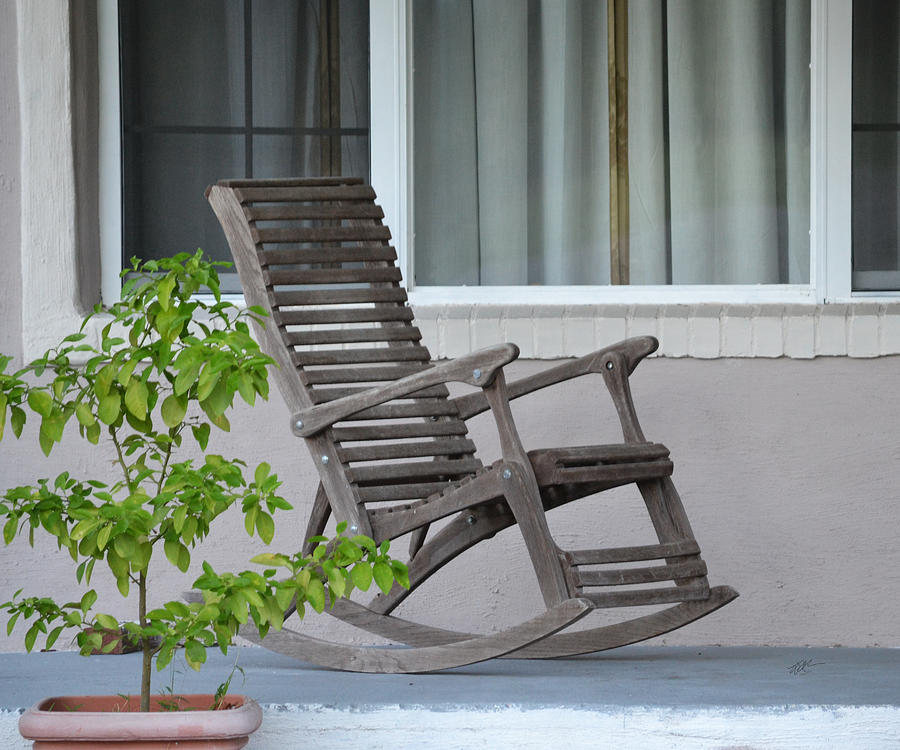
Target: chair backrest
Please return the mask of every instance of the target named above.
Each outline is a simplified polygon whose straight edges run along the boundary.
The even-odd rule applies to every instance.
[[[271,316],[261,343],[282,367],[276,379],[292,413],[430,367],[431,356],[414,323],[390,238],[372,188],[351,177],[283,180],[225,180],[208,189],[207,196],[228,238],[248,304],[261,305]],[[334,512],[364,533],[372,533],[364,508],[419,501],[482,468],[465,426],[443,385],[371,408],[307,441]]]

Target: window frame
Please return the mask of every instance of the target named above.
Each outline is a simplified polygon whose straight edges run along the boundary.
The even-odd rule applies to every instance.
[[[735,285],[460,287],[414,286],[413,187],[414,135],[411,122],[412,104],[409,0],[370,0],[372,52],[372,180],[394,233],[399,257],[414,305],[453,304],[676,304],[714,302],[739,304],[766,303],[791,304],[849,302],[854,298],[896,300],[900,292],[853,292],[851,287],[850,194],[852,4],[842,0],[811,0],[811,111],[810,284]]]
[[[843,355],[866,356],[900,353],[900,294],[852,291],[850,245],[851,72],[852,6],[844,0],[811,0],[811,284],[795,286],[645,287],[429,287],[410,290],[410,302],[439,343],[434,346],[436,356],[451,356],[470,345],[483,345],[488,324],[492,335],[526,337],[523,356],[571,356],[612,334],[659,333],[667,356],[744,357]],[[411,175],[413,136],[410,124],[409,0],[370,0],[372,128],[371,132],[372,178],[394,237],[406,279],[413,279]],[[101,247],[104,302],[118,298],[120,220],[118,141],[118,42],[111,55],[103,22],[116,0],[99,0],[101,72]],[[31,194],[23,176],[23,245],[38,223],[24,215],[30,197],[42,201],[45,185],[36,179]],[[28,70],[33,61],[27,40],[38,36],[20,16],[20,70]],[[48,335],[47,326],[27,325],[22,334],[27,345]],[[37,283],[31,284],[25,268],[24,299],[40,292]],[[65,331],[81,320],[73,304]],[[538,342],[555,339],[573,343],[547,348]],[[27,109],[29,85],[22,89],[20,104]],[[738,331],[744,343],[734,343],[730,331]],[[791,346],[792,337],[803,345]],[[468,329],[468,342],[460,339]]]

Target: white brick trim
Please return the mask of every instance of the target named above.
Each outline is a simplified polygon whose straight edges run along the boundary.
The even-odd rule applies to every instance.
[[[626,305],[527,306],[523,305],[424,305],[415,307],[416,318],[426,343],[437,358],[448,358],[498,342],[511,341],[520,346],[523,358],[549,359],[578,356],[625,337],[649,334],[660,338],[659,355],[667,357],[723,358],[787,358],[806,359],[821,356],[873,357],[900,354],[900,301],[884,303],[863,302],[829,305],[770,304]]]

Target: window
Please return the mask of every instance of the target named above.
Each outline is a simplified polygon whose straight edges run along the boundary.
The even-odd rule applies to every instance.
[[[414,264],[416,285],[809,284],[809,43],[809,4],[801,0],[724,2],[487,2],[414,0],[411,6],[412,46]]]
[[[585,284],[537,286],[431,286],[422,284],[410,293],[413,304],[479,303],[545,305],[649,303],[656,305],[715,302],[725,304],[847,302],[860,297],[890,300],[891,291],[853,289],[851,278],[851,136],[852,6],[844,0],[809,0],[809,15],[812,80],[809,96],[810,212],[808,280],[801,262],[785,276],[779,259],[779,282],[787,278],[789,283],[723,284],[680,283],[645,286],[633,256],[630,271],[632,286]],[[370,174],[392,229],[408,283],[415,288],[419,258],[412,252],[417,224],[415,189],[417,143],[413,119],[416,103],[414,92],[414,0],[369,0],[371,85]],[[121,230],[114,228],[121,217],[121,200],[115,197],[119,190],[121,154],[100,159],[106,166],[102,178],[104,278],[117,282]],[[101,79],[108,78],[110,70],[118,71],[118,37],[116,0],[100,0]],[[101,124],[101,150],[119,142],[103,134],[119,131],[118,78],[113,87],[101,80],[101,100],[104,104],[105,125]],[[104,8],[113,7],[113,28],[104,30]],[[634,0],[628,5],[636,12],[662,3],[641,3]],[[630,212],[634,224],[636,208],[632,199]],[[112,298],[105,282],[104,299]],[[669,23],[668,36],[670,48],[673,31]],[[792,232],[803,223],[791,221]],[[671,169],[672,145],[670,131],[669,158]],[[636,97],[631,79],[630,98]],[[670,8],[683,4],[668,0]]]
[[[118,0],[118,36],[121,65],[122,263],[135,256],[147,259],[201,247],[214,258],[230,258],[222,232],[202,196],[207,185],[226,177],[332,175],[369,176],[368,5],[354,0],[155,0],[151,3],[134,0]],[[222,281],[239,291],[232,274]]]

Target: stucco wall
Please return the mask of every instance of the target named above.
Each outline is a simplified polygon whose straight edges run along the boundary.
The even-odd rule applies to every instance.
[[[19,164],[20,144],[17,73],[16,10],[14,0],[0,0],[0,321],[0,351],[18,353],[21,342],[21,300],[19,215],[20,207],[20,168]]]
[[[671,644],[900,646],[900,550],[895,542],[900,510],[895,500],[900,464],[900,393],[895,387],[898,358],[868,360],[821,358],[809,361],[650,359],[633,376],[635,397],[648,439],[666,443],[675,458],[675,478],[710,570],[711,584],[727,583],[741,591],[741,597],[721,611],[657,641]],[[519,621],[540,610],[539,598],[516,532],[508,531],[470,553],[404,606],[404,614],[430,623],[488,631]],[[278,396],[255,410],[244,409],[232,420],[233,434],[216,436],[210,450],[271,462],[297,510],[284,515],[273,547],[287,551],[297,546],[315,485],[314,467],[303,446],[289,435],[284,407]],[[573,445],[617,439],[601,381],[583,379],[516,402],[515,413],[527,447]],[[563,548],[652,542],[652,532],[637,494],[623,489],[552,512],[551,527]],[[0,595],[24,586],[28,592],[77,596],[67,557],[42,544],[33,551],[20,542],[0,552]],[[102,473],[104,466],[75,436],[44,460],[30,443],[0,443],[0,475],[5,486],[62,471]],[[236,514],[227,520],[224,534],[195,554],[195,569],[204,557],[221,569],[240,567],[260,546],[247,540]],[[473,421],[474,436],[487,443],[484,459],[496,457],[489,415]],[[159,576],[160,594],[176,596],[192,579],[166,571]],[[124,606],[108,581],[97,580],[110,594],[103,607],[118,615],[130,616],[135,606]],[[0,650],[21,650],[22,629],[17,627],[11,638],[0,638]],[[510,377],[540,369],[547,363],[519,362]],[[303,626],[319,633],[331,619],[319,617]]]

